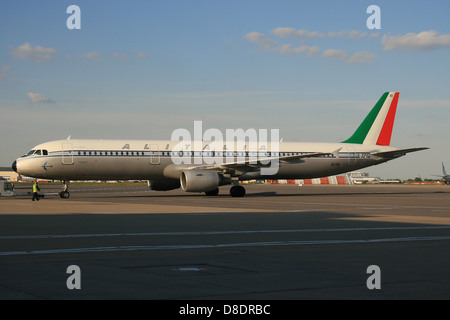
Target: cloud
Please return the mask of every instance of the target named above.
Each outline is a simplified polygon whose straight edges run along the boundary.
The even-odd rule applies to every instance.
[[[301,37],[316,38],[323,38],[325,35],[316,31],[309,31],[304,29],[296,30],[295,28],[283,27],[279,27],[272,30],[271,31],[272,34],[282,38],[290,37],[297,38]]]
[[[323,50],[322,57],[326,58],[335,59],[347,60],[346,59],[348,58],[348,54],[345,50],[329,49],[328,49],[324,51]]]
[[[113,55],[114,58],[122,62],[124,62],[128,60],[129,60],[129,56],[128,55],[116,52],[114,52]]]
[[[94,51],[92,52],[88,52],[83,56],[87,59],[101,61],[102,59],[100,53],[98,51]]]
[[[329,49],[323,51],[322,56],[322,57],[331,59],[335,59],[342,60],[349,64],[354,64],[371,63],[376,56],[376,55],[366,51],[358,52],[357,52],[350,56],[345,50]]]
[[[22,60],[26,60],[30,59],[37,62],[43,62],[52,60],[56,53],[56,49],[52,48],[45,48],[41,46],[33,46],[27,42],[21,45],[16,48],[11,48],[10,53],[13,57]]]
[[[143,59],[147,58],[150,54],[150,53],[142,51],[138,51],[135,53],[136,57]]]
[[[55,101],[44,95],[39,93],[35,93],[29,92],[27,94],[30,99],[32,103],[54,103]]]
[[[258,32],[251,32],[247,34],[242,38],[249,40],[248,41],[250,42],[260,46],[267,50],[272,48],[278,45],[278,42],[272,40],[267,37],[263,34]]]
[[[305,45],[295,46],[291,44],[282,44],[269,38],[263,34],[258,32],[252,32],[245,35],[243,38],[254,44],[260,46],[263,50],[271,52],[276,52],[281,55],[289,55],[305,53],[309,56],[317,55],[320,51],[319,46],[309,46]],[[351,55],[346,50],[331,49],[327,49],[320,55],[324,58],[341,60],[347,63],[352,64],[371,63],[376,56],[373,54],[366,51],[361,52],[357,52]],[[303,29],[299,30],[292,28],[283,28],[276,28],[271,31],[272,34],[282,38],[293,37],[300,37],[304,36],[314,38],[312,37],[321,38],[325,36],[317,32],[314,32]],[[353,31],[343,31],[335,33],[331,32],[327,36],[334,37],[340,37],[356,39],[360,39],[367,36],[367,32]]]
[[[434,29],[429,31],[425,31],[418,33],[409,33],[404,35],[396,36],[384,35],[382,39],[383,49],[386,50],[401,50],[422,51],[438,49],[445,48],[450,48],[450,34],[446,34],[440,35]]]
[[[369,63],[373,62],[373,61],[376,56],[376,55],[371,53],[367,51],[363,51],[361,52],[357,52],[352,55],[346,62],[352,64],[356,64]]]
[[[11,69],[10,66],[2,66],[0,69],[0,81],[2,82],[6,82],[8,78],[8,71]]]
[[[316,46],[310,46],[302,45],[298,47],[294,47],[290,44],[280,45],[279,42],[270,39],[264,35],[260,33],[256,32],[247,33],[243,38],[261,47],[267,51],[276,52],[282,55],[290,55],[294,54],[305,53],[311,56],[319,52],[320,48]]]
[[[336,32],[330,31],[328,34],[329,37],[336,37],[348,39],[359,39],[357,40],[364,38],[368,34],[367,32],[363,32],[356,30],[349,31],[347,30],[341,30],[343,31]]]
[[[272,34],[281,38],[289,38],[287,37],[296,38],[305,37],[310,38],[314,38],[318,39],[328,37],[335,37],[347,39],[354,39],[358,40],[362,39],[366,37],[369,38],[378,37],[380,33],[369,33],[356,30],[344,30],[336,32],[335,31],[331,31],[326,34],[316,31],[311,31],[304,29],[300,29],[298,30],[294,28],[286,27],[279,27],[271,30],[271,34]]]
[[[369,39],[374,38],[378,38],[380,35],[380,33],[376,32],[378,33],[370,33],[368,36]]]
[[[310,46],[302,45],[298,47],[293,48],[289,43],[278,48],[277,50],[280,54],[285,55],[290,55],[294,54],[305,53],[309,55],[310,56],[312,56],[316,54],[320,51],[320,48],[316,46]]]

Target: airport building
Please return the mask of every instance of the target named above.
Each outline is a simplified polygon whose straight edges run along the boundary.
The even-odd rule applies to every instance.
[[[375,177],[370,177],[368,173],[364,172],[350,172],[345,175],[325,177],[321,178],[309,179],[299,179],[285,180],[281,179],[277,180],[268,180],[267,183],[278,184],[286,184],[309,185],[349,185],[369,183],[379,183],[380,179]]]
[[[350,172],[345,175],[350,179],[351,179],[353,184],[375,183],[379,183],[380,179],[381,178],[375,177],[370,177],[368,172],[361,172],[353,171],[355,172]]]
[[[286,184],[309,185],[349,185],[353,184],[352,180],[347,176],[332,176],[328,177],[319,178],[311,179],[285,179],[271,180],[267,180],[267,183],[276,184]]]
[[[11,169],[13,168],[7,167],[0,167],[0,177],[2,177],[7,181],[13,182],[17,182],[18,178],[18,174]]]

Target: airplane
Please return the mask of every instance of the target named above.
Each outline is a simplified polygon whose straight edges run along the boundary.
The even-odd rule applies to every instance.
[[[231,197],[243,197],[246,191],[239,181],[258,179],[309,179],[336,175],[383,163],[400,157],[412,152],[428,149],[424,147],[402,149],[391,147],[390,143],[399,96],[399,92],[385,92],[350,138],[338,143],[279,142],[277,150],[271,147],[272,143],[267,145],[267,150],[257,150],[258,161],[253,161],[254,155],[248,149],[228,151],[214,153],[207,150],[208,141],[196,142],[192,140],[192,145],[197,147],[181,154],[194,161],[187,163],[174,163],[173,159],[182,153],[175,151],[178,142],[170,140],[116,140],[70,139],[46,142],[36,146],[24,156],[15,160],[12,165],[13,170],[22,175],[44,179],[61,180],[64,184],[64,189],[60,193],[61,198],[69,198],[68,185],[70,181],[81,180],[147,180],[151,190],[164,191],[180,188],[186,192],[203,192],[210,197],[219,194],[219,186],[232,185],[230,192]],[[260,159],[269,159],[278,161],[278,169],[275,174],[265,175],[263,170],[268,164]],[[227,155],[226,161],[211,161],[211,156],[223,158]]]
[[[442,167],[443,175],[434,175],[440,177],[444,180],[444,182],[445,184],[450,185],[450,175],[447,174],[444,166],[444,163],[442,163]]]

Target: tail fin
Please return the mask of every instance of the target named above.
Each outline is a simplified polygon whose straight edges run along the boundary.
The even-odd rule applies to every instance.
[[[442,163],[443,176],[447,176],[446,169],[445,171],[444,163]]]
[[[342,143],[372,144],[388,146],[390,143],[393,127],[399,96],[399,92],[385,92],[351,137]]]

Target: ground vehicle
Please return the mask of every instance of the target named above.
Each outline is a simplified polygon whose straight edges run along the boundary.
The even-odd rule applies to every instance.
[[[1,197],[6,196],[13,196],[15,195],[13,183],[7,181],[1,178],[0,179],[0,195]]]

